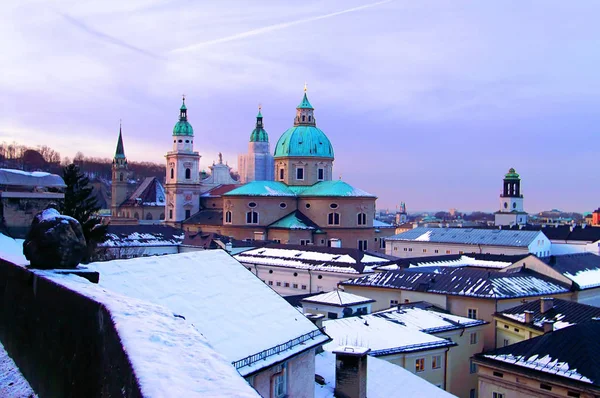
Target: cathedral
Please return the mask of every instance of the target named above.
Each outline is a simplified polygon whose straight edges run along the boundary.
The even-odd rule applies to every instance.
[[[231,168],[221,160],[212,166],[210,176],[202,179],[199,168],[200,154],[194,150],[194,130],[189,121],[184,99],[172,136],[172,150],[166,153],[166,175],[164,189],[165,194],[163,211],[165,224],[180,227],[190,232],[214,233],[240,240],[266,240],[283,243],[354,248],[362,250],[381,250],[384,245],[383,238],[394,234],[394,230],[374,220],[376,197],[341,180],[333,180],[334,149],[327,135],[317,127],[314,109],[308,99],[305,87],[302,100],[296,109],[293,126],[284,132],[276,143],[273,155],[270,150],[269,136],[264,128],[262,112],[259,108],[255,127],[250,136],[247,154],[238,156],[238,166],[241,181],[232,180],[230,173]],[[114,200],[123,200],[123,195],[118,192],[121,177],[127,168],[120,134],[113,166],[113,217],[119,216],[119,206]]]

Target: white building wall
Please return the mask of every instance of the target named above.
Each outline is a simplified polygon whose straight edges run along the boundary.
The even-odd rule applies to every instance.
[[[585,252],[593,253],[600,256],[600,241],[588,243],[589,242],[572,241],[556,240],[552,240],[551,243],[552,243],[551,254],[554,255],[572,254],[579,253],[587,253]]]

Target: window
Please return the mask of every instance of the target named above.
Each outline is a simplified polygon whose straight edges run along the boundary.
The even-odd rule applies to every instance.
[[[469,394],[469,398],[476,398],[476,391],[475,389],[471,389]]]
[[[425,358],[417,358],[415,361],[415,371],[418,372],[423,372],[425,369]]]
[[[191,170],[188,168],[186,168],[185,171],[185,177],[186,179],[190,179],[191,177]]]
[[[503,346],[505,347],[509,345],[510,345],[509,340],[510,339],[503,339]]]
[[[279,170],[279,178],[280,180],[284,180],[284,170],[285,169],[281,168]]]
[[[380,249],[384,249],[386,246],[385,240],[382,237],[379,242]]]
[[[403,250],[403,251],[407,252],[405,251],[408,251],[408,248],[404,247]]]
[[[492,398],[504,398],[504,394],[502,393],[497,392],[493,392]]]
[[[441,355],[436,355],[432,356],[432,369],[437,369],[441,368]]]
[[[186,211],[185,209],[185,219],[186,219],[190,218],[191,214],[191,210],[187,209]]]
[[[552,390],[552,386],[547,384],[541,383],[540,385],[540,389],[544,389],[545,390],[550,391]]]
[[[173,179],[174,177],[174,170],[175,169],[171,168],[170,173],[170,178]]]
[[[477,366],[475,362],[471,359],[470,362],[470,373],[473,374],[477,373]]]
[[[288,287],[289,289],[290,285],[288,282],[285,282],[284,285],[284,287]]]
[[[390,300],[390,306],[395,306],[399,304],[399,301],[397,300]]]
[[[258,224],[258,214],[256,211],[252,210],[246,213],[246,223],[249,224]]]
[[[169,210],[169,218],[172,219],[173,219],[173,210]]]
[[[279,205],[279,207],[283,209],[287,208],[287,204],[285,202],[281,202]]]
[[[439,253],[439,250],[437,249],[435,250],[434,251],[435,254]]]
[[[305,115],[302,115],[302,122],[304,122],[306,117]]]
[[[276,398],[282,398],[287,397],[287,386],[286,377],[287,379],[286,370],[288,364],[284,363],[274,368],[274,374],[278,374],[276,375],[273,381],[273,396]]]
[[[268,281],[268,285],[271,286],[273,285],[273,281]]]
[[[474,332],[470,334],[470,345],[477,344],[478,339],[477,338],[477,332]]]
[[[301,289],[303,290],[307,290],[307,286],[305,285],[301,285]]]
[[[503,378],[503,374],[502,372],[498,372],[494,371],[493,374],[494,376],[498,377]]]
[[[328,224],[331,225],[340,225],[340,214],[336,212],[333,212],[328,214]]]
[[[569,391],[567,392],[567,396],[575,398],[580,398],[580,394],[579,392]]]
[[[427,249],[424,249],[422,250],[424,254],[425,253],[427,252]]]
[[[451,254],[451,250],[446,250],[446,254]]]
[[[462,254],[460,255],[464,254],[464,251],[459,251],[459,254]]]
[[[296,170],[296,179],[299,180],[304,180],[304,168],[302,167],[298,167]]]
[[[328,319],[337,319],[338,317],[337,313],[332,312],[328,312],[327,317],[328,315]]]
[[[309,209],[311,207],[310,203],[306,203],[305,205],[306,209]]]
[[[119,178],[120,181],[123,181],[123,173],[120,173]]]
[[[477,309],[471,308],[469,308],[467,312],[467,317],[471,319],[477,319]]]
[[[318,174],[317,179],[320,181],[324,180],[324,169],[322,168],[318,168]]]
[[[298,284],[293,284],[292,287],[296,289],[298,289]]]
[[[279,287],[281,286],[281,282],[276,282],[276,286],[280,286]]]
[[[331,203],[330,206],[331,209],[337,209],[339,207],[337,203]]]
[[[309,245],[311,242],[311,240],[309,239],[301,239],[300,241],[300,245]]]
[[[358,213],[357,216],[357,223],[359,226],[362,225],[366,225],[367,223],[367,218],[365,213]]]
[[[358,250],[362,251],[366,251],[368,246],[367,240],[358,240]]]
[[[225,223],[229,224],[232,223],[232,213],[231,211],[227,211],[225,214]]]
[[[257,206],[256,202],[249,202],[248,205],[248,207],[252,208],[256,208]]]
[[[411,248],[409,248],[408,251],[411,252],[414,250]]]

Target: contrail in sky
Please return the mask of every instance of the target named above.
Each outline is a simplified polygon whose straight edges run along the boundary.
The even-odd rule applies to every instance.
[[[287,28],[296,25],[311,22],[328,18],[369,8],[383,4],[392,2],[394,0],[386,0],[355,7],[319,16],[302,19],[294,21],[281,23],[241,33],[198,43],[169,51],[172,53],[177,53],[193,51],[211,45],[233,41],[278,30]]]
[[[93,29],[85,24],[79,20],[69,15],[64,13],[58,12],[64,19],[73,25],[89,34],[98,38],[104,41],[130,50],[155,59],[166,59],[162,56],[134,46],[124,41]]]

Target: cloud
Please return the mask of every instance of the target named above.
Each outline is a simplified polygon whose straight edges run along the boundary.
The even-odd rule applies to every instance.
[[[178,53],[194,51],[207,46],[238,40],[275,31],[288,28],[297,25],[329,18],[366,9],[394,1],[394,0],[385,0],[351,8],[323,15],[287,22],[277,24],[232,35],[198,43],[188,46],[171,50],[172,53]]]

